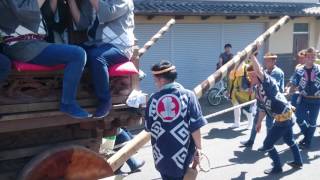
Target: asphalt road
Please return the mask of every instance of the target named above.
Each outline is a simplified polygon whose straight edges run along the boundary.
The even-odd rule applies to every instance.
[[[291,180],[303,179],[312,180],[320,180],[320,136],[319,127],[316,131],[313,147],[308,151],[302,151],[302,156],[304,161],[304,165],[302,169],[298,170],[291,169],[289,165],[283,165],[284,173],[277,175],[268,176],[263,173],[264,170],[271,167],[271,161],[266,154],[256,151],[262,144],[265,134],[265,128],[263,128],[261,133],[257,135],[256,141],[252,149],[245,149],[239,147],[241,141],[248,139],[250,131],[246,129],[247,124],[246,119],[242,116],[242,123],[240,128],[234,129],[229,128],[233,121],[233,113],[231,112],[210,119],[208,124],[202,129],[203,143],[204,152],[207,154],[211,162],[211,171],[206,173],[200,172],[198,176],[198,180],[242,180],[246,179],[263,180],[263,179],[270,180],[276,179]],[[145,160],[146,164],[141,169],[141,171],[129,175],[124,178],[126,180],[156,180],[161,179],[159,174],[155,169],[152,154],[152,150],[150,144],[146,144],[135,156],[136,158]],[[283,163],[292,159],[290,151],[286,145],[279,141],[276,146],[276,148],[280,153],[280,157]],[[215,112],[230,106],[229,102],[216,107],[209,106],[205,100],[200,100],[201,103],[204,116],[205,115]],[[299,130],[296,124],[294,127],[295,134]],[[302,136],[297,135],[297,140],[301,140]],[[128,168],[124,165],[123,170],[128,170]],[[320,124],[320,115],[318,121]]]

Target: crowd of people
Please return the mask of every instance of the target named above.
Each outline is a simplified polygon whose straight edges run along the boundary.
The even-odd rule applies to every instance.
[[[297,55],[299,63],[296,67],[294,72],[290,79],[289,83],[285,87],[284,80],[284,73],[276,64],[278,58],[276,54],[268,53],[264,54],[264,68],[259,64],[256,54],[251,56],[249,60],[243,62],[230,72],[229,77],[229,86],[230,98],[233,105],[237,105],[251,100],[251,98],[247,98],[253,96],[257,99],[256,110],[250,112],[249,116],[247,109],[252,109],[252,105],[244,108],[244,111],[247,116],[248,122],[248,129],[251,129],[250,136],[248,140],[241,142],[241,147],[252,147],[257,133],[261,128],[261,121],[265,118],[267,133],[262,147],[259,148],[258,151],[267,152],[273,161],[273,168],[265,170],[265,174],[269,174],[282,172],[282,164],[274,145],[278,139],[282,137],[284,141],[290,148],[293,154],[294,160],[287,163],[294,168],[301,168],[303,165],[299,149],[310,149],[316,126],[316,121],[318,117],[320,106],[320,67],[317,60],[318,51],[311,47],[306,49],[301,50]],[[304,137],[297,146],[294,138],[292,128],[295,122],[300,126],[301,133]],[[234,109],[235,123],[230,127],[235,128],[239,127],[240,119],[240,108]],[[250,86],[246,85],[248,81]],[[252,121],[252,116],[255,119]]]

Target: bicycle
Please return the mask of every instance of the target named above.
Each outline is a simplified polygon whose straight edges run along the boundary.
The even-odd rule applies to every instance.
[[[216,106],[220,104],[223,99],[228,100],[229,98],[229,94],[226,83],[222,80],[219,83],[219,87],[215,87],[210,89],[207,94],[207,99],[209,104],[213,106]]]

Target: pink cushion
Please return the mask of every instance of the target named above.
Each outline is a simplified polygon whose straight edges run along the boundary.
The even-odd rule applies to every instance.
[[[47,66],[32,64],[19,61],[12,61],[13,69],[14,69],[21,72],[25,71],[42,72],[55,71],[64,69],[65,65],[62,64],[53,66]],[[132,62],[128,61],[129,62],[121,63],[117,64],[109,68],[109,75],[112,76],[122,76],[129,75],[138,74],[138,71],[135,66]]]
[[[112,76],[122,76],[129,75],[138,74],[138,71],[135,66],[131,61],[128,61],[128,62],[116,64],[109,68],[109,75]]]
[[[13,69],[14,69],[21,72],[26,71],[33,71],[40,72],[55,71],[64,69],[65,64],[64,66],[63,64],[52,66],[47,66],[32,64],[19,61],[12,61],[12,63]]]

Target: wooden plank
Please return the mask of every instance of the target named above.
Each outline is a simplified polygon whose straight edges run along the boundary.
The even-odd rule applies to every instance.
[[[91,147],[94,148],[99,144],[100,144],[97,139],[93,138],[89,138],[87,139],[83,139],[70,141],[52,144],[37,146],[24,148],[9,150],[4,151],[0,151],[0,161],[7,160],[17,159],[19,158],[30,157],[40,153],[50,148],[52,148],[56,146],[73,145],[80,145],[88,148],[91,149]]]
[[[1,105],[0,108],[0,114],[9,114],[18,113],[29,112],[42,111],[47,110],[47,111],[60,109],[59,108],[59,103],[61,102],[55,101],[53,102],[48,102],[28,103],[19,104]],[[79,99],[78,101],[81,106],[83,107],[87,107],[94,106],[97,104],[95,99]],[[113,96],[112,99],[113,104],[117,104],[124,103],[126,100],[128,96]]]
[[[2,105],[1,105],[0,109],[0,113],[3,114],[20,113],[25,112],[36,111],[53,110],[57,110],[59,107],[59,102],[38,102],[40,103],[21,104]],[[80,99],[82,100],[78,100],[79,104],[84,107],[96,105],[96,101],[93,99]]]
[[[80,119],[82,120],[72,118],[57,111],[49,112],[37,113],[25,114],[10,116],[3,116],[0,120],[0,133],[18,131],[48,127],[68,125],[71,124],[77,124],[85,122],[95,122],[103,120],[106,121],[112,121],[116,117],[122,116],[126,114],[132,113],[133,112],[122,111],[120,112],[115,110],[111,111],[109,115],[106,118],[102,119],[92,119],[94,118]],[[90,109],[86,109],[90,112],[94,111],[93,107]]]

